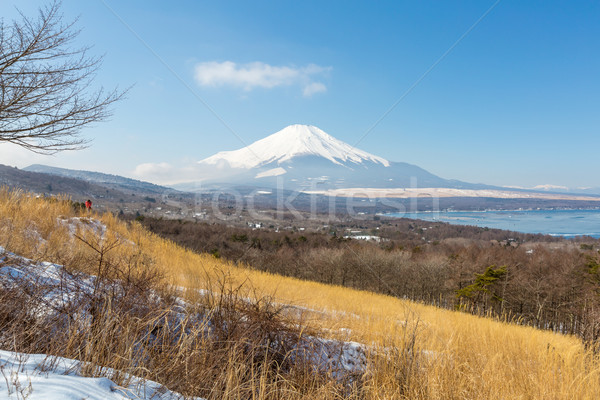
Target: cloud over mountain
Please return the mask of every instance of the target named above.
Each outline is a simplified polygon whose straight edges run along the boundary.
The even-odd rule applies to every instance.
[[[325,84],[317,80],[323,78],[331,71],[332,67],[324,67],[313,64],[309,64],[303,67],[287,66],[276,66],[260,62],[255,62],[244,64],[240,64],[230,61],[219,62],[212,61],[195,64],[194,77],[197,83],[202,86],[213,87],[228,86],[241,88],[246,91],[250,91],[256,88],[262,88],[269,89],[277,87],[298,85],[301,89],[304,96],[308,97],[327,90]]]

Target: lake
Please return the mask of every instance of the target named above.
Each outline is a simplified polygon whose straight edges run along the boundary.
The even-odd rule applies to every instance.
[[[506,211],[465,211],[423,212],[390,214],[393,216],[431,221],[444,222],[452,224],[469,225],[530,233],[539,233],[557,236],[571,237],[585,235],[600,238],[600,210],[595,209],[591,210],[528,210]]]

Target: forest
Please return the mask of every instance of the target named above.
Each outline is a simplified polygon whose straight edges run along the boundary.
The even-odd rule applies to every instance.
[[[475,314],[495,317],[517,323],[558,332],[578,335],[588,343],[596,342],[600,333],[600,260],[598,241],[591,238],[569,240],[546,236],[404,219],[389,220],[378,229],[372,228],[370,233],[377,233],[382,239],[379,243],[343,237],[343,232],[361,225],[328,227],[327,232],[275,231],[267,229],[235,228],[222,225],[178,220],[137,218],[150,231],[199,253],[208,253],[253,269],[313,281],[375,292]]]

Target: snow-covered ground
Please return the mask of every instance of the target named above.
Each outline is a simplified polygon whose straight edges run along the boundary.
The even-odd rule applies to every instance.
[[[68,228],[72,236],[80,232],[90,232],[94,234],[100,238],[104,237],[107,230],[107,226],[100,221],[92,218],[80,217],[73,217],[66,219],[59,219],[58,222]]]
[[[155,382],[132,377],[131,382],[127,387],[120,386],[106,377],[96,378],[80,376],[81,365],[78,361],[57,357],[51,358],[45,355],[30,355],[5,351],[0,350],[0,399],[24,400],[121,400],[126,399],[161,400],[182,399],[181,395],[170,391]],[[110,369],[105,374],[110,375]]]
[[[313,354],[309,358],[316,367],[318,369],[331,372],[334,377],[341,378],[350,374],[361,374],[366,370],[367,362],[364,345],[354,342],[342,342],[335,340],[329,340],[313,337],[308,341],[311,345],[309,350]]]
[[[80,376],[81,365],[79,361],[39,354],[31,355],[0,350],[0,399],[38,399],[42,400],[67,399],[179,399],[181,396],[164,388],[160,384],[131,376],[131,384],[126,387],[121,387],[105,377],[93,378]],[[36,262],[5,251],[0,246],[0,279],[5,287],[17,285],[24,287],[44,287],[40,301],[35,308],[29,310],[32,316],[40,318],[58,312],[67,304],[74,301],[76,297],[88,295],[93,291],[95,277],[83,274],[74,275],[67,273],[61,265],[45,262]],[[112,375],[112,370],[104,368],[103,375],[108,376]],[[81,315],[83,322],[87,319],[85,315]],[[99,233],[103,234],[105,229],[99,229]],[[91,228],[98,228],[95,223]]]
[[[510,199],[536,199],[559,200],[574,200],[599,201],[599,197],[593,197],[581,195],[571,195],[567,194],[515,191],[505,190],[507,191],[486,189],[486,190],[444,188],[399,188],[395,189],[389,188],[345,188],[341,189],[317,190],[306,190],[305,193],[310,194],[317,194],[338,197],[371,198],[408,198],[431,197],[435,198],[458,197],[478,197]]]
[[[353,239],[357,240],[374,241],[376,242],[387,241],[387,239],[383,239],[379,236],[369,235],[347,235],[342,237],[345,239]]]

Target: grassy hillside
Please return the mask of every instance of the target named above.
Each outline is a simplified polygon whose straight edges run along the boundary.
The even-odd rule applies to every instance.
[[[346,392],[335,389],[335,376],[329,376],[330,381],[312,381],[305,376],[298,378],[298,373],[285,375],[286,384],[263,379],[260,370],[244,375],[229,374],[228,391],[220,391],[220,398],[261,398],[335,398],[346,397],[376,399],[408,398],[415,399],[591,399],[600,397],[600,360],[575,337],[554,334],[461,313],[442,310],[387,296],[278,276],[235,266],[209,255],[196,254],[150,233],[137,223],[125,223],[110,215],[79,215],[67,201],[39,199],[5,189],[0,191],[0,246],[16,254],[36,260],[53,262],[94,275],[103,273],[103,265],[119,264],[128,266],[131,276],[163,276],[169,286],[187,288],[187,299],[195,298],[200,288],[212,294],[224,289],[241,287],[241,297],[251,300],[269,299],[272,304],[291,305],[286,317],[319,337],[362,343],[368,357],[367,366],[358,380]],[[257,377],[255,387],[243,392],[245,383],[242,377]],[[99,253],[111,262],[97,263]]]
[[[520,324],[576,335],[593,344],[600,336],[600,321],[596,310],[600,309],[598,289],[599,240],[590,238],[581,238],[577,241],[541,235],[516,234],[512,232],[411,220],[388,220],[380,226],[369,228],[365,221],[353,221],[358,226],[350,227],[330,224],[319,232],[305,230],[227,227],[223,224],[151,218],[139,218],[147,229],[198,253],[208,253],[258,270],[296,278],[375,292],[455,310],[460,308],[482,316],[511,317],[518,318]],[[365,235],[369,234],[384,238],[380,242],[343,238],[354,230]]]

